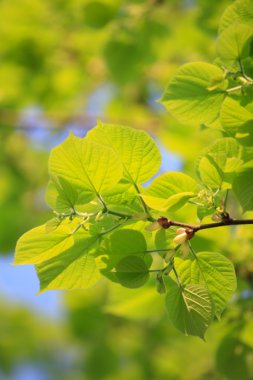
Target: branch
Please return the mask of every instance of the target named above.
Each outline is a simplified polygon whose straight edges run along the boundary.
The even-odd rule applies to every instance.
[[[253,219],[242,219],[244,220],[237,219],[233,219],[229,217],[219,222],[203,224],[195,225],[176,221],[170,220],[169,220],[165,217],[159,217],[157,221],[160,225],[163,228],[167,229],[171,226],[175,226],[182,227],[192,230],[194,233],[201,230],[215,228],[226,226],[237,225],[248,225],[252,224],[253,226]]]

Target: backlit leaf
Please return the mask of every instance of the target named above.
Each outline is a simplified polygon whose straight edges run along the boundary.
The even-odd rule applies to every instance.
[[[161,162],[161,156],[159,151],[153,140],[151,138],[146,132],[140,130],[136,130],[128,127],[115,125],[105,124],[99,122],[98,126],[89,131],[87,138],[92,141],[111,147],[118,159],[123,165],[125,178],[131,183],[141,184],[149,180],[159,169]]]
[[[173,116],[177,118],[181,122],[190,125],[197,125],[205,123],[210,123],[216,118],[218,114],[225,96],[225,90],[227,86],[227,82],[223,78],[223,71],[216,66],[203,62],[187,63],[179,68],[176,73],[172,78],[161,100],[161,101]],[[215,88],[211,89],[212,86],[215,80]]]
[[[49,160],[49,174],[62,178],[73,186],[81,199],[87,203],[106,190],[113,187],[122,177],[122,166],[117,157],[111,148],[98,144],[84,138],[78,138],[71,134],[63,143],[52,150]]]

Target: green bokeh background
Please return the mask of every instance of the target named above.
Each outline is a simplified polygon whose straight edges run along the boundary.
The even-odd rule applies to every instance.
[[[231,0],[148,0],[144,1],[98,0],[0,0],[0,60],[0,263],[4,272],[12,261],[16,240],[28,229],[45,222],[52,215],[44,200],[44,192],[47,181],[47,161],[49,150],[63,140],[71,129],[80,137],[96,124],[96,118],[147,130],[156,140],[163,153],[163,171],[182,169],[191,175],[194,171],[194,161],[199,151],[220,135],[218,130],[192,128],[178,124],[156,101],[160,97],[167,82],[178,66],[189,61],[213,61],[215,57],[215,40],[220,16]],[[19,267],[14,267],[0,282],[0,379],[7,380],[208,380],[253,380],[252,257],[253,234],[250,227],[242,227],[233,232],[223,231],[218,235],[208,231],[196,243],[199,249],[217,249],[231,258],[235,264],[239,280],[238,291],[220,322],[214,323],[207,334],[206,343],[196,338],[182,336],[170,325],[164,309],[162,297],[155,292],[153,284],[137,290],[129,290],[103,282],[87,292],[58,293],[54,301],[62,304],[53,318],[47,309],[54,300],[45,298],[44,310],[36,308],[38,285],[33,276],[22,277]],[[15,297],[15,288],[21,294],[27,291],[28,286],[34,296],[23,306],[23,298]]]

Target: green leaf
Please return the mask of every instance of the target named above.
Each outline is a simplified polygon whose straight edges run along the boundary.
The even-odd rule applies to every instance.
[[[47,231],[46,225],[39,226],[29,231],[22,236],[18,241],[16,247],[15,259],[14,264],[37,264],[54,257],[58,255],[69,248],[73,247],[74,243],[74,238],[72,234],[74,227],[69,227],[71,226],[61,224],[58,228],[50,232]]]
[[[232,4],[228,7],[226,9],[222,16],[221,20],[220,21],[219,32],[221,32],[235,23],[239,23],[253,25],[253,13],[252,0],[237,0]]]
[[[212,122],[217,117],[225,95],[225,90],[227,86],[227,81],[223,79],[223,71],[216,66],[203,62],[187,63],[179,69],[171,80],[161,100],[161,101],[174,117],[176,117],[180,122],[191,125],[207,124]],[[213,87],[214,80],[216,85]]]
[[[165,173],[154,179],[152,183],[142,195],[142,197],[149,207],[159,211],[176,210],[182,207],[187,203],[189,199],[196,195],[198,190],[198,186],[195,180],[188,176],[182,173],[178,172],[168,172],[170,173]]]
[[[204,151],[199,157],[197,161],[196,166],[197,173],[201,180],[204,184],[209,186],[213,189],[227,189],[231,188],[235,172],[242,164],[243,162],[241,158],[241,150],[240,146],[236,140],[232,138],[223,138],[218,140]]]
[[[244,212],[253,210],[253,160],[248,162],[239,169],[236,173],[236,175],[234,179],[233,186],[232,188],[239,202],[242,207]]]
[[[149,278],[149,270],[144,260],[139,257],[135,256],[127,256],[117,263],[116,268],[116,275],[120,284],[126,287],[131,288],[135,288],[143,286],[147,282]]]
[[[104,250],[105,255],[104,260],[107,266],[107,270],[111,270],[120,260],[129,255],[133,256],[137,256],[143,259],[150,268],[152,261],[152,256],[147,253],[147,244],[144,235],[139,231],[131,229],[127,229],[118,230],[112,233],[107,240]]]
[[[122,177],[122,166],[112,149],[83,138],[78,138],[71,134],[62,144],[52,150],[49,160],[49,169],[50,175],[59,177],[72,185],[80,198],[83,202],[87,203],[106,190],[113,187]],[[69,188],[65,189],[64,190],[69,198],[70,195]]]
[[[112,148],[116,155],[118,160],[122,163],[124,170],[124,177],[131,183],[135,183],[139,184],[144,183],[150,179],[159,169],[161,162],[161,156],[159,150],[152,139],[146,132],[123,126],[104,124],[99,122],[98,126],[89,131],[87,138],[92,141],[101,143]]]
[[[170,229],[166,230],[162,228],[156,232],[155,239],[155,245],[158,250],[169,249],[160,254],[164,257],[169,250],[170,249],[174,249],[175,247],[174,243],[173,242],[173,238],[174,238],[176,234],[175,231],[174,231]]]
[[[202,182],[207,185],[211,187],[212,189],[216,189],[221,188],[223,179],[223,174],[219,167],[213,159],[213,158],[208,155],[201,157],[201,158],[198,163],[197,171]]]
[[[248,25],[236,23],[225,29],[220,35],[217,41],[217,54],[221,61],[229,68],[235,68],[240,69],[242,60],[250,56],[250,42],[252,41],[253,33],[253,27]]]
[[[213,306],[212,301],[207,289],[203,286],[190,284],[183,287],[178,286],[174,281],[170,281],[167,285],[168,292],[166,296],[166,306],[169,318],[175,327],[186,335],[198,336],[203,339],[205,332],[213,319]]]
[[[80,289],[85,289],[91,287],[97,283],[101,277],[95,254],[98,248],[98,236],[90,236],[87,232],[80,230],[74,234],[74,244],[57,256],[36,266],[37,273],[40,281],[40,291],[43,292],[49,290],[55,290],[59,289],[63,290]]]
[[[236,134],[237,132],[242,133],[252,133],[253,113],[248,110],[245,107],[241,106],[239,102],[233,99],[228,97],[223,103],[221,111],[221,116],[220,118],[222,126],[228,133],[232,134]]]
[[[212,252],[200,252],[196,254],[196,259],[190,260],[191,259],[184,260],[180,258],[175,258],[174,264],[180,280],[184,285],[192,283],[196,284],[200,284],[207,287],[214,303],[215,314],[219,319],[222,312],[231,298],[231,297],[236,289],[236,277],[234,267],[230,260],[218,253]]]
[[[62,178],[58,177],[53,177],[48,184],[46,195],[46,200],[48,205],[54,210],[60,213],[64,213],[72,211],[80,205],[86,202],[84,198],[84,200],[80,199],[80,195],[76,189],[74,188],[72,184]]]
[[[144,211],[140,203],[140,199],[133,186],[125,179],[123,179],[116,185],[111,189],[103,194],[103,198],[109,209],[115,211],[131,214],[140,213]]]

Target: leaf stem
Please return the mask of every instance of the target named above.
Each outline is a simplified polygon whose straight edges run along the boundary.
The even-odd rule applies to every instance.
[[[228,201],[229,189],[227,189],[225,194],[224,205],[224,210],[226,213],[227,201]]]
[[[231,88],[227,89],[226,92],[229,93],[235,92],[242,89],[243,86],[242,85],[238,85],[238,86]]]
[[[102,205],[104,209],[104,212],[108,211],[107,210],[107,206],[102,197],[100,194],[97,194],[97,196]]]
[[[101,236],[101,237],[107,234],[120,227],[123,223],[120,223],[116,225],[103,232],[102,232],[98,235]]]
[[[122,218],[129,219],[133,218],[133,216],[129,214],[126,214],[114,211],[108,209],[104,211],[108,213],[108,214],[117,216]]]
[[[145,202],[141,196],[141,193],[138,186],[134,181],[133,184],[133,185],[136,191],[139,196],[139,198],[145,212],[148,216],[147,220],[154,222],[155,220],[150,213],[149,209]]]

